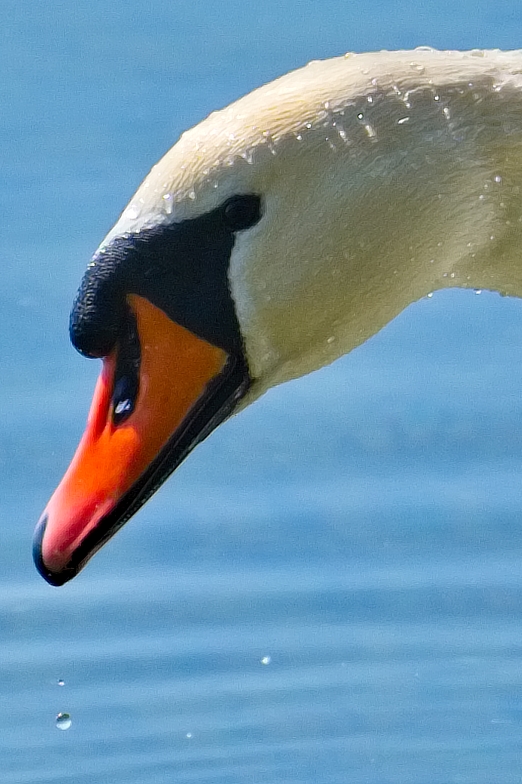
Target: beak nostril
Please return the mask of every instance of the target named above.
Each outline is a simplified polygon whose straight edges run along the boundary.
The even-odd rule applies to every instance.
[[[137,394],[136,388],[137,386],[133,381],[126,376],[122,376],[116,383],[112,399],[113,411],[113,421],[116,426],[121,424],[131,415],[134,410]]]
[[[115,426],[122,424],[134,412],[139,390],[139,376],[141,357],[141,351],[135,314],[128,309],[126,316],[124,328],[118,342],[112,401],[112,419]]]

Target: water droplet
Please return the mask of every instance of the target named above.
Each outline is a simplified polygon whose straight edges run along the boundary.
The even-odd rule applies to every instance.
[[[245,160],[247,164],[252,165],[254,161],[254,148],[251,148],[246,150],[241,154],[241,158]]]
[[[436,94],[433,96],[433,100],[437,102],[441,101],[440,100],[440,95]]]
[[[327,338],[327,343],[330,344],[334,343],[336,339],[335,336],[331,336]]]
[[[485,199],[485,195],[484,194],[480,194],[479,196],[479,200],[483,201]]]
[[[498,184],[502,183],[502,177],[499,175],[495,175],[494,179],[495,183],[499,183]]]
[[[266,655],[260,660],[261,664],[265,665],[269,665],[271,662],[271,657],[268,655]]]
[[[298,141],[302,141],[303,138],[301,134],[297,134],[296,137],[296,138]]]
[[[165,193],[162,198],[165,212],[170,215],[172,213],[173,209],[173,203],[172,194],[170,193]]]
[[[337,123],[334,123],[334,126],[339,136],[343,142],[347,142],[347,136],[346,132],[341,124]]]
[[[309,122],[308,121],[305,125],[305,126],[307,129],[311,129],[312,128],[312,124]]]
[[[65,685],[65,681],[63,679],[59,679],[57,682],[58,686],[63,686]]]
[[[475,289],[474,292],[476,295],[480,295],[482,292],[482,290],[480,289]]]
[[[65,712],[59,712],[56,717],[56,727],[63,731],[68,730],[72,724],[71,715]]]
[[[364,119],[364,114],[361,112],[360,111],[357,115],[357,119],[360,121],[363,121]]]
[[[187,732],[185,736],[187,739],[191,739],[193,736],[191,732]]]
[[[433,296],[433,292],[429,292],[427,295],[427,298],[432,298]]]
[[[401,125],[406,123],[411,119],[408,117],[403,117],[397,121],[397,124]]]
[[[367,103],[372,104],[374,99],[373,100],[373,96],[367,96]]]
[[[453,272],[451,273],[450,274],[450,278],[454,279],[455,277],[455,273]]]
[[[193,201],[196,199],[196,194],[194,190],[191,190],[188,194],[188,198]]]
[[[138,218],[140,214],[140,210],[138,206],[136,205],[130,205],[126,210],[126,216],[132,220],[134,220]]]
[[[375,138],[376,136],[376,131],[371,125],[367,124],[364,127],[367,134],[369,138]]]
[[[449,108],[445,107],[444,106],[443,113],[445,118],[449,120],[450,118],[450,112]]]

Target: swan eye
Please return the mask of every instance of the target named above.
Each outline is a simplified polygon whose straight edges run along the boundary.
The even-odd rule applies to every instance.
[[[239,195],[231,198],[223,205],[223,216],[226,227],[233,232],[240,231],[251,227],[257,223],[261,217],[261,200],[259,196],[250,194],[248,195]]]

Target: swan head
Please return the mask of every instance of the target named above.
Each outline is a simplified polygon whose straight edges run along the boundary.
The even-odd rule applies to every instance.
[[[60,585],[73,577],[99,548],[130,518],[193,448],[223,420],[274,385],[323,366],[365,341],[409,304],[434,289],[448,284],[450,274],[464,285],[465,262],[472,246],[482,253],[499,218],[500,198],[478,199],[485,180],[493,182],[498,165],[488,118],[498,116],[498,63],[450,53],[417,52],[412,66],[412,53],[385,53],[314,63],[248,95],[185,133],[149,174],[90,262],[71,313],[71,339],[81,353],[104,360],[84,435],[68,471],[48,505],[36,530],[34,551],[37,568],[50,583]],[[504,95],[519,89],[507,68]],[[513,111],[506,102],[502,108],[507,129]]]

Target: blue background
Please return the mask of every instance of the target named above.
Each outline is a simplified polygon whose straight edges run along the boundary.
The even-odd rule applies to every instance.
[[[522,39],[520,2],[480,0],[456,2],[302,0],[135,2],[2,0],[0,34],[0,407],[0,781],[10,784],[149,784],[448,784],[521,782],[522,678],[521,303],[489,293],[442,292],[411,307],[375,338],[332,367],[276,390],[217,431],[71,585],[54,590],[33,571],[30,550],[33,525],[66,467],[82,431],[98,366],[76,355],[67,342],[68,310],[86,262],[146,173],[184,129],[249,90],[310,60],[355,51],[432,46],[443,48],[517,47]],[[67,733],[55,728],[56,712],[69,711],[74,722]]]

